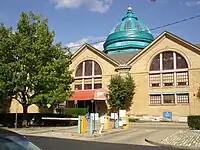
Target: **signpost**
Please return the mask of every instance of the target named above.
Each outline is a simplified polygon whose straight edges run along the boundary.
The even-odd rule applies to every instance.
[[[166,121],[171,121],[172,119],[172,112],[163,112],[163,119]]]
[[[15,129],[17,129],[18,119],[18,110],[19,104],[17,104],[16,108],[15,121]]]

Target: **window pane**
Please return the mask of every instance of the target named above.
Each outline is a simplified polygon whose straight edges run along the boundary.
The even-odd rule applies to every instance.
[[[98,84],[94,84],[94,89],[101,89],[102,88],[102,84],[100,83],[96,83]]]
[[[98,78],[94,78],[94,83],[102,83],[102,77],[96,77]]]
[[[160,55],[158,54],[153,60],[150,67],[150,71],[156,71],[160,70]]]
[[[91,60],[87,60],[86,62],[85,60],[85,72],[84,76],[92,76],[92,61]]]
[[[174,73],[165,73],[162,75],[163,79],[162,77],[163,82],[163,86],[173,86],[174,84]]]
[[[77,84],[79,85],[75,85],[75,90],[82,90],[82,84]]]
[[[150,104],[161,104],[161,95],[157,94],[159,95],[150,95]]]
[[[173,64],[174,66],[173,58],[173,52],[163,52],[163,58],[162,56],[163,62],[163,70],[175,69],[174,68]]]
[[[189,94],[187,93],[183,93],[185,94],[177,94],[177,103],[189,103]]]
[[[160,86],[160,80],[161,82],[160,75],[161,74],[151,74],[150,73],[149,78],[150,87],[156,87]]]
[[[176,53],[176,68],[179,69],[184,68],[188,68],[187,62],[186,61],[180,54]]]
[[[94,64],[94,75],[101,75],[102,73],[101,67],[99,65],[99,63],[98,65],[95,61]]]
[[[189,85],[188,82],[188,72],[177,72],[176,75],[177,82],[177,86]]]
[[[163,102],[166,103],[175,103],[175,95],[173,94],[166,94],[164,95],[163,96]]]
[[[92,89],[92,84],[84,84],[84,90],[91,89]]]
[[[80,64],[79,65],[76,71],[75,75],[76,77],[81,76],[82,76],[83,68],[83,62]]]
[[[124,26],[125,30],[127,30],[131,29],[131,23],[129,19],[125,24],[125,28]]]
[[[88,79],[84,79],[84,84],[92,84],[92,79],[90,78]]]
[[[115,32],[118,32],[120,30],[121,24],[120,24],[118,25],[117,25],[116,29],[115,27]]]

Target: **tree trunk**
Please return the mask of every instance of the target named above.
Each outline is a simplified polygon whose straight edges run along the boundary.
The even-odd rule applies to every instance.
[[[23,108],[23,116],[22,120],[23,118],[22,123],[22,127],[28,127],[28,117],[27,112],[28,108],[28,104],[24,103],[26,104],[22,104]]]

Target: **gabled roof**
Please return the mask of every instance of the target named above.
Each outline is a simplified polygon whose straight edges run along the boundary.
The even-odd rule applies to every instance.
[[[92,46],[87,43],[83,44],[74,54],[73,53],[72,60],[80,53],[85,50],[85,48],[91,49],[90,50],[104,59],[114,65],[117,66],[119,65],[119,63],[113,59],[108,56],[108,55]]]
[[[189,42],[184,40],[177,36],[169,32],[166,31],[161,34],[151,43],[145,48],[142,50],[135,52],[120,53],[112,54],[108,55],[92,46],[87,43],[84,44],[73,54],[72,59],[73,59],[86,48],[90,49],[90,50],[115,66],[126,65],[128,66],[135,60],[139,57],[151,47],[153,46],[159,41],[165,37],[169,38],[176,41],[177,42],[182,44],[187,47],[191,48],[195,50],[200,54],[200,44],[193,44]]]
[[[155,45],[158,41],[165,37],[169,38],[176,41],[177,42],[178,42],[184,45],[185,46],[190,47],[188,48],[192,48],[196,50],[200,53],[200,47],[197,46],[199,45],[195,45],[185,40],[184,40],[177,36],[169,32],[166,31],[164,32],[160,35],[151,43],[145,48],[136,55],[126,63],[126,65],[130,65],[133,61],[139,57],[151,47]]]
[[[108,56],[113,59],[117,62],[123,65],[124,64],[125,64],[131,59],[139,53],[141,51],[134,51],[132,52],[126,52],[122,53],[110,54]]]

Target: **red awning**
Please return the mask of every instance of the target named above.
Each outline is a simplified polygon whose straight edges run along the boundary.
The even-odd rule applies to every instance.
[[[98,89],[94,90],[75,90],[73,96],[68,100],[84,100],[82,101],[86,100],[84,101],[89,100],[106,100],[106,90],[102,89]]]

